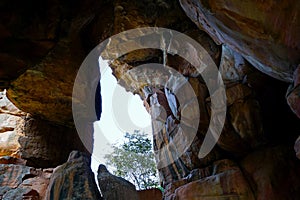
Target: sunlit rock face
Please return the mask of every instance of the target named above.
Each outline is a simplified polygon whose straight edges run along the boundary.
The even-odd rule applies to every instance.
[[[200,0],[179,0],[186,13],[195,24],[201,29],[206,31],[214,40],[218,44],[226,44],[246,58],[252,65],[261,71],[275,78],[289,82],[293,81],[293,72],[299,63],[300,57],[300,38],[299,33],[300,19],[299,14],[300,2],[293,0],[279,2],[271,0],[269,1],[246,1],[242,2],[233,0],[229,1],[210,1],[208,2]]]
[[[25,123],[24,118],[25,117],[27,113],[22,112],[9,101],[6,96],[6,92],[0,92],[0,156],[12,156],[17,158],[21,158],[21,154],[20,150],[21,146],[19,142],[19,138],[23,136],[25,135],[22,131],[22,125]]]

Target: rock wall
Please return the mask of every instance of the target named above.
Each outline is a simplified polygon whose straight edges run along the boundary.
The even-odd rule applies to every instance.
[[[70,152],[75,149],[85,151],[85,148],[81,142],[80,138],[77,135],[75,129],[59,125],[56,125],[48,121],[37,118],[33,118],[30,114],[23,112],[13,105],[6,96],[6,91],[0,93],[0,119],[1,117],[0,126],[0,156],[7,156],[11,157],[10,160],[7,158],[0,161],[1,162],[14,162],[23,163],[29,166],[40,168],[44,168],[55,167],[60,164],[64,163],[67,159]]]
[[[52,169],[47,169],[41,170],[26,166],[11,164],[0,164],[0,199],[6,200],[21,199],[28,199],[37,200],[45,198],[46,192],[49,182],[50,177],[52,173]]]
[[[152,113],[163,128],[156,131],[154,123],[154,149],[158,150],[170,143],[174,137],[173,133],[184,126],[188,130],[196,129],[190,125],[196,115],[194,110],[188,109],[197,101],[201,118],[196,132],[196,136],[189,148],[181,156],[176,155],[178,149],[183,149],[180,145],[167,149],[167,158],[172,161],[170,165],[159,168],[161,181],[166,190],[164,194],[164,199],[222,199],[300,199],[299,163],[294,154],[293,146],[299,158],[299,117],[299,61],[299,2],[291,0],[281,2],[273,1],[231,1],[171,0],[97,1],[93,0],[60,2],[51,0],[40,3],[32,0],[13,4],[7,0],[0,3],[0,45],[0,89],[8,89],[7,96],[22,112],[9,102],[4,93],[0,93],[0,151],[1,175],[6,180],[0,182],[2,199],[30,198],[37,199],[44,196],[44,189],[35,188],[38,183],[48,184],[50,172],[36,169],[54,167],[65,162],[72,149],[85,151],[74,129],[71,106],[73,82],[80,64],[89,51],[100,42],[112,35],[128,29],[149,26],[156,26],[174,29],[192,37],[204,47],[219,69],[226,86],[227,104],[227,115],[224,128],[218,143],[210,154],[201,160],[197,157],[211,117],[211,100],[202,77],[188,62],[178,56],[168,55],[166,64],[185,76],[192,88],[187,93],[195,92],[196,98],[191,100],[186,93],[186,100],[179,106],[170,88],[154,87],[149,81],[152,77],[143,77],[144,72],[128,75],[127,71],[141,64],[151,62],[163,63],[164,57],[162,52],[150,49],[132,52],[116,60],[110,61],[114,74],[118,79],[127,74],[121,85],[129,91],[140,94],[149,108],[154,105],[165,111],[156,110]],[[83,192],[90,198],[100,198],[93,181],[88,159],[71,156],[67,163],[57,168],[52,176],[47,198],[71,198],[70,193],[74,193],[74,198],[82,199]],[[147,98],[142,91],[145,85],[152,89],[151,97]],[[88,140],[91,145],[93,136],[89,131]],[[91,124],[98,117],[94,116],[88,119]],[[182,135],[187,138],[189,131],[183,131]],[[70,180],[75,180],[76,192]],[[9,180],[5,177],[16,177]],[[30,170],[37,171],[31,174]]]
[[[296,160],[292,150],[293,141],[297,138],[299,127],[298,120],[285,104],[284,96],[286,84],[281,83],[264,75],[255,69],[237,53],[226,46],[223,46],[220,67],[226,85],[227,105],[227,116],[221,136],[212,152],[202,160],[197,156],[201,146],[210,115],[210,100],[207,90],[198,78],[189,78],[189,82],[197,96],[201,112],[200,125],[195,139],[188,150],[177,159],[173,156],[183,148],[178,145],[173,146],[167,157],[158,157],[158,166],[162,160],[172,160],[171,164],[166,167],[159,169],[161,181],[166,190],[164,195],[164,199],[207,199],[214,198],[219,199],[223,198],[256,199],[296,199],[300,196],[299,181],[290,177],[289,173],[298,174],[300,162]],[[172,102],[163,88],[159,89],[153,88],[150,98],[146,100],[153,120],[154,150],[160,150],[172,142],[174,143],[174,137],[179,128],[189,126],[186,122],[191,122],[198,114],[193,110],[188,109],[188,114],[184,112],[187,105],[182,104],[175,109],[190,117],[189,121],[181,118],[180,124],[169,107],[176,105],[176,102]],[[287,114],[281,117],[271,115],[273,108],[280,108]],[[166,112],[162,116],[160,110],[151,110],[151,106],[160,107]],[[279,170],[285,166],[290,165],[290,171]],[[274,99],[282,99],[271,105],[266,105]],[[224,171],[217,172],[219,164]],[[295,150],[298,151],[298,142],[295,143]],[[279,187],[282,182],[286,183],[285,187]],[[278,89],[274,91],[269,84]],[[288,130],[289,134],[281,135]],[[187,93],[185,97],[189,99]],[[286,124],[290,124],[287,128]],[[193,127],[189,127],[191,131]],[[276,172],[280,171],[280,175]]]
[[[22,126],[25,122],[24,123],[24,118],[27,114],[21,111],[17,108],[8,100],[6,96],[6,92],[4,91],[5,92],[0,92],[0,156],[12,156],[17,158],[21,158],[21,154],[20,150],[21,146],[19,142],[19,138],[23,136],[25,135],[22,131]]]
[[[146,59],[134,64],[134,57],[129,54],[110,63],[115,75],[120,81],[121,85],[131,92],[140,94],[143,98],[147,109],[152,116],[154,152],[164,151],[156,157],[162,186],[168,188],[164,195],[165,199],[191,199],[195,198],[204,199],[213,197],[217,199],[226,198],[257,199],[297,199],[299,195],[299,182],[293,179],[285,179],[289,174],[283,171],[279,177],[276,172],[275,165],[283,168],[288,162],[294,174],[298,174],[299,161],[294,158],[292,147],[300,131],[299,120],[291,111],[286,102],[285,95],[288,84],[269,77],[256,69],[239,52],[224,44],[220,47],[212,43],[205,37],[200,36],[204,33],[193,31],[193,37],[202,44],[213,58],[220,71],[226,87],[227,107],[227,113],[224,128],[215,148],[203,160],[197,157],[205,136],[211,116],[211,99],[207,89],[203,80],[194,66],[189,65],[182,58],[170,55],[167,56],[167,64],[184,75],[196,96],[194,99],[191,90],[175,81],[171,89],[155,83],[153,76],[160,77],[167,76],[162,69],[154,70],[152,74],[142,70],[131,70],[137,65],[150,62]],[[190,145],[186,147],[183,141],[187,141],[191,132],[195,131],[192,121],[197,120],[197,106],[200,110],[200,122],[196,132],[196,136]],[[216,168],[215,164],[223,160],[236,164],[233,168],[225,169],[219,174],[211,170]],[[136,55],[144,57],[149,54],[158,57],[158,62],[163,63],[162,53],[156,52],[135,51]],[[270,165],[257,167],[254,160],[260,160],[263,154]],[[275,178],[277,182],[285,181],[289,187],[280,188],[272,182]],[[174,91],[183,91],[180,105],[174,96]],[[262,148],[266,152],[274,151],[272,155],[263,153]],[[176,140],[176,133],[180,135],[181,141]],[[292,88],[297,88],[297,78]],[[285,152],[286,158],[282,158],[281,152]],[[297,101],[291,100],[296,106],[298,105]],[[184,153],[180,155],[181,149],[185,149]],[[194,173],[200,173],[193,179]],[[295,148],[297,152],[297,142]],[[163,164],[169,162],[167,166]],[[292,192],[287,188],[292,188]]]
[[[220,1],[208,2],[200,0],[180,0],[181,6],[193,22],[201,29],[208,33],[214,40],[218,44],[225,44],[242,55],[245,59],[262,72],[280,80],[297,83],[297,75],[293,75],[299,64],[300,58],[300,52],[299,48],[300,44],[299,32],[300,22],[299,11],[300,3],[295,0],[290,0],[283,2],[272,1],[274,0],[259,2],[260,1],[242,2],[233,0],[224,2]],[[288,102],[294,112],[299,116],[299,96],[297,87],[289,96]]]
[[[283,2],[279,2],[271,0],[262,2],[258,1],[244,2],[235,1],[235,0],[223,2],[224,1],[214,1],[208,2],[200,0],[179,0],[186,13],[197,26],[208,33],[214,40],[218,44],[226,44],[246,58],[254,67],[269,75],[284,81],[292,82],[293,78],[293,73],[299,63],[299,51],[300,39],[298,34],[300,21],[298,9],[300,5],[298,1],[290,0]]]

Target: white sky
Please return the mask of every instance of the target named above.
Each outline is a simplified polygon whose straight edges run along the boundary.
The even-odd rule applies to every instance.
[[[101,74],[101,79],[100,81],[101,85],[102,107],[101,120],[94,123],[94,150],[92,156],[92,161],[91,168],[97,177],[97,171],[99,164],[105,164],[104,155],[111,152],[110,144],[121,143],[123,140],[125,132],[132,133],[135,129],[147,133],[151,139],[151,118],[144,107],[142,101],[139,96],[125,91],[125,89],[118,85],[116,79],[112,74],[111,68],[107,66],[107,61],[103,61],[100,57],[99,61]]]

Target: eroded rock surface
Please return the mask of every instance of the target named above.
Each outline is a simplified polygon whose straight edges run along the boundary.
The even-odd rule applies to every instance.
[[[275,146],[256,151],[250,154],[241,161],[240,165],[244,173],[247,177],[252,189],[254,192],[256,199],[261,200],[266,200],[270,199],[279,200],[284,199],[291,200],[295,200],[300,197],[299,182],[297,178],[300,172],[299,162],[292,151],[290,147],[282,146]]]
[[[12,5],[10,1],[5,0],[1,3],[0,38],[0,90],[8,88],[8,96],[24,113],[0,99],[0,156],[0,163],[5,163],[3,170],[4,177],[16,177],[1,182],[2,195],[6,195],[4,199],[30,198],[35,199],[42,198],[44,193],[35,183],[45,183],[36,176],[29,173],[29,179],[20,180],[29,168],[20,165],[26,164],[37,167],[55,166],[64,162],[72,149],[84,150],[74,128],[65,128],[73,126],[71,106],[73,82],[80,64],[89,51],[100,42],[114,34],[137,27],[156,26],[174,29],[190,36],[203,46],[219,69],[225,83],[227,99],[227,115],[221,136],[212,152],[206,158],[198,159],[198,153],[211,118],[211,99],[203,79],[197,70],[185,60],[175,55],[163,55],[163,51],[150,49],[131,52],[118,59],[110,62],[114,75],[119,79],[126,77],[121,84],[129,91],[140,94],[158,123],[154,125],[154,140],[155,150],[163,148],[173,140],[176,131],[185,128],[180,134],[184,140],[188,139],[190,132],[196,132],[196,136],[188,148],[179,155],[186,146],[181,141],[175,146],[168,147],[165,157],[171,160],[170,165],[159,168],[162,184],[166,189],[165,198],[192,199],[224,198],[233,199],[287,199],[296,200],[300,199],[299,164],[291,148],[299,134],[299,121],[288,108],[286,101],[299,118],[299,68],[295,71],[300,60],[299,43],[299,2],[291,0],[279,2],[273,0],[267,1],[220,1],[180,0],[184,12],[177,1],[168,0],[100,1],[91,0],[66,2],[48,1],[41,3],[30,1]],[[57,168],[52,178],[48,191],[47,199],[87,199],[100,198],[87,157],[74,152],[68,162]],[[182,82],[175,80],[171,88],[166,88],[162,84],[155,88],[152,79],[164,77],[159,69],[149,77],[145,77],[145,71],[127,72],[135,67],[148,62],[164,63],[178,71],[191,86],[188,90],[183,89],[184,101],[179,104],[173,94]],[[286,94],[288,85],[268,77],[256,70],[252,66],[277,79],[292,83]],[[143,94],[144,85],[154,89],[150,98]],[[84,101],[87,93],[87,89],[80,91]],[[295,144],[297,157],[299,153],[299,139]],[[193,126],[200,114],[199,127]],[[88,138],[89,145],[93,142],[91,133]],[[152,104],[162,109],[151,109]],[[92,117],[89,125],[98,118]],[[83,88],[95,89],[83,84]],[[198,30],[197,26],[208,33]],[[191,93],[195,93],[195,97],[191,98]],[[27,183],[30,178],[34,183]],[[213,78],[208,80],[215,83]]]
[[[218,44],[224,43],[241,54],[244,57],[254,66],[258,69],[267,74],[278,79],[290,82],[293,80],[293,73],[299,63],[300,47],[299,29],[300,23],[299,11],[300,4],[298,1],[290,0],[282,2],[278,2],[273,0],[260,2],[256,1],[246,2],[241,2],[232,0],[224,2],[220,1],[208,2],[200,0],[179,0],[186,13],[195,24],[201,29],[205,30],[214,40]]]
[[[174,199],[186,200],[197,199],[201,200],[216,199],[233,199],[254,200],[255,197],[247,181],[242,172],[239,168],[237,164],[229,160],[221,160],[214,163],[210,173],[205,175],[201,173],[200,174],[201,170],[197,171],[195,170],[191,176],[195,181],[187,179],[185,184],[176,188],[176,182],[168,186],[171,189],[167,191],[165,199],[169,200]]]
[[[0,164],[0,199],[6,200],[27,199],[37,200],[45,198],[46,191],[52,171],[52,169],[46,169],[42,170],[20,165],[6,164],[8,165]]]
[[[133,199],[131,200],[136,200],[140,199],[134,185],[128,181],[120,177],[118,177],[110,173],[104,165],[99,165],[97,178],[101,192],[103,196],[103,199],[108,200],[116,200],[114,199],[122,200]]]
[[[0,162],[10,164],[25,164],[33,167],[42,168],[54,167],[65,162],[70,152],[75,149],[86,151],[75,129],[73,128],[67,127],[60,125],[56,125],[48,121],[32,117],[30,114],[23,112],[10,102],[6,96],[5,92],[1,92],[0,95]],[[5,157],[1,158],[1,156],[9,156]]]
[[[3,156],[12,156],[17,158],[21,158],[21,154],[20,150],[21,146],[19,142],[19,138],[25,134],[22,131],[22,126],[25,122],[24,117],[28,114],[21,111],[15,106],[10,102],[6,96],[6,92],[4,91],[0,93],[0,157]]]
[[[76,151],[70,152],[70,154],[67,162],[62,165],[55,168],[50,180],[46,195],[47,200],[65,199],[65,200],[69,199],[80,200],[84,199],[89,200],[102,199],[99,191],[96,184],[94,174],[91,170],[90,165],[90,157],[88,154]]]

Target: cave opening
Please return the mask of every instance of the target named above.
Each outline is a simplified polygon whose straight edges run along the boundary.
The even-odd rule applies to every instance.
[[[140,96],[124,89],[118,82],[112,70],[109,66],[108,61],[104,60],[99,56],[99,63],[101,75],[100,82],[101,88],[102,108],[101,117],[99,121],[94,122],[94,141],[91,166],[94,173],[97,174],[98,166],[101,164],[106,164],[107,162],[105,155],[111,154],[113,150],[113,146],[119,146],[125,139],[125,133],[133,134],[137,131],[145,134],[152,144],[152,136],[151,119],[150,115],[147,111]],[[106,166],[111,172],[115,170],[112,166]]]

